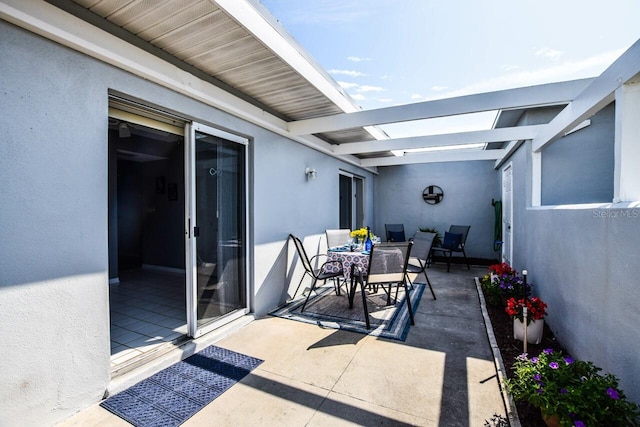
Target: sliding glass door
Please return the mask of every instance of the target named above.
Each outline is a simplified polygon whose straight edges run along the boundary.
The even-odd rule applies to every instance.
[[[360,177],[341,171],[339,177],[339,228],[357,229],[364,226],[364,179]]]
[[[247,271],[247,140],[217,129],[195,123],[188,126],[189,141],[187,145],[186,176],[186,193],[189,199],[186,205],[187,275],[187,291],[188,327],[189,335],[195,337],[248,312]]]

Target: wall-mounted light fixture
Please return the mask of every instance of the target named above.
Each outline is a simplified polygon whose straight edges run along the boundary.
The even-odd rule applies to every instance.
[[[315,180],[317,176],[317,173],[315,169],[310,167],[308,167],[305,169],[305,173],[307,177],[307,180]]]
[[[121,122],[118,127],[119,133],[119,137],[122,138],[127,138],[131,137],[131,133],[128,124],[124,122]]]

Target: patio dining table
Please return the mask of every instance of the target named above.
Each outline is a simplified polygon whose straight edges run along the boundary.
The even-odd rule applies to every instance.
[[[341,263],[345,279],[351,279],[352,269],[350,268],[354,265],[354,269],[359,269],[363,273],[367,271],[369,262],[369,252],[363,251],[352,251],[329,249],[328,254],[329,261],[340,261]],[[335,271],[331,270],[337,268],[333,265],[327,265],[326,271],[333,272]]]
[[[330,261],[340,261],[345,279],[350,281],[350,285],[348,294],[349,300],[349,308],[353,308],[353,300],[355,293],[356,284],[354,279],[357,273],[366,274],[368,267],[370,254],[366,251],[350,251],[342,249],[330,248],[329,249],[327,254]],[[332,265],[327,264],[326,270],[332,272],[332,269],[337,268]]]

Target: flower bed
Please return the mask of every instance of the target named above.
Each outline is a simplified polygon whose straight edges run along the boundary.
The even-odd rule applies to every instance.
[[[527,349],[528,357],[523,357],[523,343],[513,338],[513,319],[522,314],[523,300],[510,299],[511,305],[505,305],[508,300],[502,299],[503,303],[499,303],[500,298],[488,299],[486,295],[494,291],[494,298],[512,290],[497,286],[497,280],[489,281],[486,275],[481,281],[483,292],[487,301],[487,309],[497,344],[499,348],[512,394],[517,394],[519,399],[514,401],[522,427],[546,427],[537,398],[539,393],[554,402],[556,410],[563,410],[575,418],[570,420],[565,418],[562,425],[605,425],[594,421],[599,416],[612,416],[606,422],[612,421],[616,416],[622,417],[634,411],[634,405],[626,400],[622,391],[617,388],[617,379],[610,375],[602,375],[598,367],[587,361],[576,361],[567,354],[545,323],[543,340],[538,344],[528,344]],[[574,383],[554,388],[556,395],[550,394],[540,384],[544,373],[566,372],[561,368],[567,368],[567,372],[574,370],[584,371]],[[527,301],[528,312],[536,319],[542,319],[546,313],[546,304],[534,297]],[[596,414],[587,406],[581,406],[583,401],[594,402],[597,398],[602,399],[598,405],[602,413]],[[535,364],[540,360],[550,368],[536,376],[537,372],[532,373],[529,379],[526,374],[541,367]],[[633,421],[618,422],[614,425],[640,425],[640,418]],[[581,424],[581,420],[575,417],[575,412],[583,412],[583,419],[591,421]],[[517,275],[516,271],[507,271],[507,275]],[[519,368],[519,380],[513,368]],[[519,385],[514,388],[513,383],[519,381]],[[584,393],[593,395],[585,398]],[[550,357],[554,359],[545,362]]]

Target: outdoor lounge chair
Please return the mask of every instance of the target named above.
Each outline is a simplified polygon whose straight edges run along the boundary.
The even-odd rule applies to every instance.
[[[421,274],[423,274],[432,294],[434,301],[436,297],[426,271],[433,243],[437,233],[417,231],[412,240],[413,244],[411,255],[407,269],[408,280],[412,286],[411,276],[415,275],[414,284]]]
[[[320,268],[316,269],[313,268],[312,263],[313,259],[321,255],[317,255],[309,259],[303,245],[299,238],[291,234],[290,233],[289,238],[294,241],[299,257],[304,267],[305,271],[292,297],[294,299],[306,275],[309,275],[312,279],[312,283],[304,304],[301,309],[301,313],[306,306],[310,296],[314,290],[319,280],[322,280],[325,284],[327,279],[333,279],[335,290],[337,295],[340,295],[340,280],[343,276],[342,263],[339,261],[328,261],[322,264]],[[330,265],[332,268],[330,271],[326,268]]]
[[[432,248],[432,253],[441,253],[445,258],[447,262],[447,271],[450,272],[451,257],[453,253],[462,253],[469,270],[471,265],[469,265],[465,250],[465,246],[470,227],[471,226],[451,225],[448,232],[446,231],[441,245]]]
[[[365,316],[367,329],[369,329],[370,325],[365,290],[366,287],[381,287],[387,295],[387,304],[391,305],[391,293],[394,286],[396,287],[395,299],[397,303],[398,287],[403,286],[405,293],[405,298],[410,318],[411,325],[414,325],[414,318],[409,295],[409,289],[407,283],[407,267],[413,242],[387,242],[374,245],[371,250],[368,268],[366,274],[366,286],[364,283],[363,272],[356,272],[355,278],[360,285],[364,312]],[[349,291],[352,293],[349,298],[353,298],[357,284]]]
[[[406,241],[405,233],[403,224],[385,224],[385,229],[387,242],[402,242]]]

